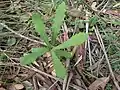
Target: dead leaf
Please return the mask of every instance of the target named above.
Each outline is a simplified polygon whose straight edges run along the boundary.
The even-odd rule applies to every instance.
[[[120,17],[120,10],[106,10],[106,8],[103,12],[104,14],[108,14],[113,15]]]
[[[1,87],[0,90],[7,90],[5,89]]]
[[[82,45],[78,46],[76,52],[75,57],[76,55],[77,62],[79,59],[80,61],[78,65],[77,63],[77,67],[80,72],[84,69],[84,61],[85,51],[85,47],[83,43]],[[80,59],[81,59],[82,60],[80,60]]]
[[[25,87],[21,84],[15,84],[14,86],[17,90],[21,90]]]
[[[91,7],[94,11],[98,11],[96,7],[97,3],[95,2],[93,2],[91,6]]]
[[[7,90],[16,90],[13,84],[8,84],[5,86]]]
[[[74,8],[70,10],[69,9],[68,14],[73,17],[85,19],[85,12],[83,11],[78,10],[81,8],[75,9],[77,8]]]
[[[105,87],[109,80],[109,77],[102,77],[104,78],[100,78],[96,80],[89,86],[89,90],[96,90],[101,89],[99,90],[104,90]]]

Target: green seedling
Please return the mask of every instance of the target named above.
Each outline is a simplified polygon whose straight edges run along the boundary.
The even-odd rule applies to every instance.
[[[56,12],[53,22],[54,20],[52,27],[52,38],[50,42],[48,38],[48,37],[45,31],[45,27],[44,22],[41,18],[41,17],[38,13],[34,13],[32,16],[32,21],[35,27],[35,30],[39,33],[41,37],[44,41],[46,44],[46,46],[45,47],[37,48],[33,48],[31,49],[31,53],[25,53],[21,58],[20,63],[24,65],[29,65],[35,61],[36,59],[37,58],[41,56],[47,52],[50,52],[53,62],[54,67],[56,74],[56,76],[60,78],[64,78],[67,73],[67,71],[64,65],[61,63],[60,58],[63,57],[67,59],[72,57],[72,56],[71,52],[65,51],[65,47],[66,48],[73,46],[79,45],[83,43],[87,40],[87,37],[88,35],[84,33],[79,33],[73,36],[68,40],[61,44],[59,44],[56,46],[57,41],[56,39],[59,33],[61,25],[64,20],[66,10],[66,6],[64,2],[60,4],[56,10]]]

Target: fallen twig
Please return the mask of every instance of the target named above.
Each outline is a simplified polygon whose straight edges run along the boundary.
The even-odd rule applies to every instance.
[[[25,39],[29,40],[33,42],[38,43],[45,46],[46,44],[42,42],[38,41],[35,40],[28,37],[22,35],[16,32],[10,28],[6,25],[2,23],[0,23],[1,25],[13,33]]]

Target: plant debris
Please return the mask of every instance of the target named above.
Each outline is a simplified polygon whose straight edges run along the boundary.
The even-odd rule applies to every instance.
[[[0,90],[120,90],[120,4],[119,0],[66,0],[68,1],[62,0],[1,0],[0,3]],[[48,52],[35,59],[31,58],[27,58],[28,60],[34,60],[33,64],[31,61],[29,66],[21,65],[21,57],[29,54],[36,50],[35,48],[45,47],[49,44],[53,44],[51,43],[54,42],[53,46],[51,45],[51,48],[56,48],[56,49],[60,48],[60,52],[58,51],[52,54],[56,59],[60,59],[61,65],[63,65],[66,71],[65,78],[60,78],[56,76],[62,72],[60,66],[57,70],[57,74],[56,73],[52,59],[51,54]],[[38,13],[44,22],[39,26],[40,28],[43,23],[46,35],[46,36],[42,33],[36,32],[34,26],[32,22],[32,17],[33,13]],[[78,33],[87,33],[89,36],[85,42],[78,46],[74,46],[76,42],[79,43],[78,41],[83,40]],[[69,41],[74,35],[78,35],[74,42],[68,47],[65,42]],[[60,30],[53,34],[56,39],[56,43],[55,40],[52,40],[53,28],[55,32],[58,28]],[[61,7],[65,10],[60,9],[59,5],[65,1],[63,4],[64,7]],[[46,38],[47,35],[48,41],[44,42],[42,38]],[[66,49],[63,46],[57,47],[58,43],[59,44],[65,45]],[[57,18],[53,17],[57,16]]]

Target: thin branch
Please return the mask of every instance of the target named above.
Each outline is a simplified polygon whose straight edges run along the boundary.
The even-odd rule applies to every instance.
[[[106,4],[104,6],[98,13],[99,15],[102,11],[103,13],[103,11],[108,4],[109,2],[109,0],[108,0]]]
[[[22,38],[29,40],[33,42],[38,43],[42,45],[46,46],[46,44],[42,42],[32,39],[28,37],[22,35],[16,32],[10,28],[6,25],[2,23],[0,23],[1,25],[13,33],[21,37]]]
[[[92,66],[92,56],[91,56],[91,50],[90,50],[90,41],[89,41],[89,38],[88,38],[87,42],[85,43],[86,45],[85,46],[87,46],[88,45],[88,49],[89,49],[89,60],[90,60],[90,66]],[[86,22],[86,32],[88,34],[89,31],[89,23],[88,22]],[[86,10],[86,20],[88,20],[88,15],[89,15],[89,12]],[[91,73],[92,73],[92,70],[91,70]],[[88,36],[88,37],[90,37]],[[85,47],[86,48],[86,47]]]
[[[47,89],[50,90],[51,90],[52,87],[56,85],[55,84],[59,81],[57,80]]]

